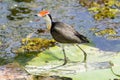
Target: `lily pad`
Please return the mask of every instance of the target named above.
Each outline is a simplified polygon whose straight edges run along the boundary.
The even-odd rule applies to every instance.
[[[99,80],[97,79],[104,80],[110,80],[119,79],[119,77],[113,74],[111,70],[111,65],[108,63],[111,62],[115,65],[118,65],[118,66],[114,66],[113,69],[117,74],[120,74],[117,70],[116,72],[117,68],[119,71],[119,60],[120,57],[117,55],[120,55],[119,53],[111,52],[100,51],[99,49],[92,47],[82,44],[84,45],[79,45],[83,50],[84,48],[87,54],[88,54],[87,59],[87,63],[82,63],[84,56],[82,52],[77,46],[69,45],[65,45],[65,51],[68,59],[68,63],[66,65],[62,66],[62,65],[64,61],[64,57],[61,48],[57,46],[52,47],[42,52],[31,52],[23,54],[18,54],[17,58],[16,56],[16,61],[20,63],[20,64],[24,66],[25,70],[29,73],[33,75],[44,76],[51,76],[55,75],[56,76],[67,77],[73,80]]]

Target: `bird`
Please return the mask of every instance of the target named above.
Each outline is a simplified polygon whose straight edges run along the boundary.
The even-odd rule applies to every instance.
[[[61,22],[57,22],[53,21],[53,20],[49,11],[47,10],[42,10],[36,15],[43,18],[44,18],[44,19],[46,22],[47,29],[49,30],[53,38],[53,39],[59,43],[64,44],[64,43],[69,44],[76,44],[77,48],[78,46],[80,50],[81,49],[84,54],[84,58],[83,62],[86,62],[87,54],[78,44],[85,43],[89,43],[89,39],[88,41],[87,37],[84,36],[77,31],[71,26],[68,24]],[[66,65],[67,63],[67,59],[66,54],[63,46],[62,48],[64,56],[64,63],[61,65]]]

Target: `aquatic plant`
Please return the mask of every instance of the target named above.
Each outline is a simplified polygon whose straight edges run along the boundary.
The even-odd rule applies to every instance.
[[[97,20],[101,20],[107,18],[114,19],[116,16],[118,12],[119,14],[120,10],[117,8],[120,7],[120,2],[117,0],[80,0],[80,4],[83,6],[87,7],[89,11],[96,13],[94,14],[94,18]]]
[[[41,51],[42,51],[49,48],[50,47],[55,46],[55,42],[56,44],[55,40],[51,39],[51,40],[40,38],[25,38],[21,40],[21,42],[22,46],[16,51],[17,53],[24,52],[31,52],[38,51],[36,52]]]

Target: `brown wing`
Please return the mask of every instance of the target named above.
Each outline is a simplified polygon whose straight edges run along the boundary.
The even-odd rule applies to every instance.
[[[54,23],[53,23],[51,31],[51,33],[54,39],[59,42],[64,43],[81,43],[88,42],[87,38],[82,35],[80,35],[77,31],[76,32],[74,28],[64,23],[60,22],[56,22]]]

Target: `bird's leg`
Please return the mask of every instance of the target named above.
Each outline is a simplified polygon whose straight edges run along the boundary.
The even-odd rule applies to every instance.
[[[77,47],[82,50],[82,51],[84,54],[84,58],[83,62],[86,63],[87,58],[87,54],[77,43]]]
[[[67,59],[64,47],[64,45],[62,45],[62,49],[64,57],[64,63],[61,65],[66,65],[67,63]]]

